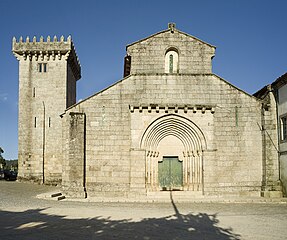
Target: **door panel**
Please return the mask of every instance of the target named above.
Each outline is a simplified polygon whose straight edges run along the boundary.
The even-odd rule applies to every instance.
[[[158,169],[159,183],[161,188],[165,190],[170,190],[177,189],[182,186],[183,177],[182,166],[182,162],[179,161],[178,157],[163,157],[163,161],[158,163]]]

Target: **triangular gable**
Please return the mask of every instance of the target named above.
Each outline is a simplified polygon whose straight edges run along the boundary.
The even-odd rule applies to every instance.
[[[203,41],[200,39],[191,35],[181,31],[175,28],[168,28],[168,29],[161,31],[157,33],[151,35],[147,37],[132,43],[127,45],[126,48],[126,49],[131,46],[147,40],[161,34],[171,31],[179,33],[191,38],[200,42],[201,42],[201,43],[213,48],[216,48],[216,46],[215,46]]]

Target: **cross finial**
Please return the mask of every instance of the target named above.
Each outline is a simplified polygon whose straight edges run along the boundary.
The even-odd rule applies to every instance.
[[[176,26],[176,24],[174,23],[170,23],[169,22],[168,27],[172,33],[173,33]]]

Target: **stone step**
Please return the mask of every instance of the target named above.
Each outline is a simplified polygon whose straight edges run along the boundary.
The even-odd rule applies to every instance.
[[[282,198],[283,196],[283,195],[282,191],[261,191],[261,197],[268,198]]]
[[[283,192],[282,185],[281,181],[275,181],[270,185],[268,185],[263,188],[261,192],[261,197],[270,198],[282,198],[283,196]]]
[[[58,192],[59,193],[55,193],[51,194],[51,198],[56,199],[59,201],[65,199],[65,196],[61,194],[63,193]]]
[[[159,192],[148,192],[147,195],[147,199],[150,200],[157,200],[172,201],[170,200],[179,201],[189,200],[201,198],[203,197],[203,195],[201,191],[161,191]]]
[[[62,193],[58,192],[59,193],[55,193],[51,194],[51,196],[52,198],[57,197],[62,195]]]
[[[60,196],[56,199],[59,201],[65,199],[65,196],[63,195],[61,196]]]

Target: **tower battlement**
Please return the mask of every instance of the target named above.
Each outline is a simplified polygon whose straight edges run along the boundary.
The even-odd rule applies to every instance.
[[[21,36],[18,41],[15,37],[13,37],[12,46],[12,51],[15,56],[18,60],[22,60],[26,61],[27,59],[31,61],[55,61],[56,59],[60,60],[63,59],[67,60],[73,70],[74,75],[77,80],[81,78],[81,67],[80,62],[77,56],[76,52],[71,36],[68,36],[66,40],[62,35],[58,41],[57,35],[52,38],[49,35],[45,41],[42,35],[38,42],[35,35],[30,42],[30,37],[26,37],[25,42]]]

